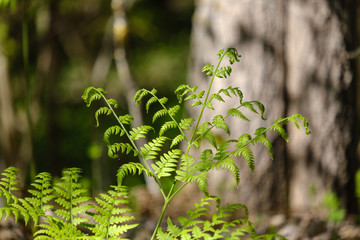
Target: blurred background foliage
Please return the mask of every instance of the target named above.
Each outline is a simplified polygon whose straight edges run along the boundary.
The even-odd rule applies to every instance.
[[[64,167],[81,167],[89,181],[93,181],[95,191],[99,191],[115,180],[115,172],[122,162],[107,157],[107,149],[102,140],[103,130],[113,122],[101,119],[103,126],[95,129],[94,108],[87,109],[81,98],[82,92],[89,84],[109,90],[109,96],[118,100],[120,104],[119,112],[123,114],[127,113],[126,97],[121,93],[127,89],[118,77],[113,59],[114,51],[112,33],[113,14],[111,8],[112,0],[37,0],[9,1],[2,0],[0,12],[0,57],[6,58],[7,67],[0,72],[8,77],[1,79],[2,83],[8,86],[9,97],[1,99],[2,128],[6,128],[6,118],[14,120],[8,136],[1,134],[0,163],[1,170],[8,165],[14,165],[23,169],[29,178],[39,171],[47,171],[59,175]],[[125,45],[128,63],[133,80],[138,88],[157,88],[160,95],[171,97],[175,87],[186,81],[190,38],[191,22],[194,6],[193,0],[126,0],[125,9],[128,29]],[[28,45],[28,61],[23,55]],[[23,38],[28,35],[28,42]],[[10,114],[3,109],[10,109]]]

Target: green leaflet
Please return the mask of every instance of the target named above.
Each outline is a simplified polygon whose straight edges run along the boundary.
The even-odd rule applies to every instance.
[[[155,159],[158,154],[161,150],[161,146],[162,147],[164,143],[168,138],[163,136],[161,136],[159,137],[154,139],[150,142],[141,147],[141,154],[144,158],[146,160]]]
[[[131,152],[133,152],[133,155],[136,156],[138,155],[138,153],[136,149],[129,143],[115,143],[108,146],[108,156],[112,158],[117,158],[119,157],[118,153],[124,153],[128,154]]]
[[[142,126],[135,128],[134,128],[129,132],[130,136],[131,139],[133,140],[137,140],[141,138],[145,138],[147,133],[151,130],[154,130],[153,127],[145,125],[142,125]]]
[[[229,136],[230,134],[230,130],[228,126],[225,122],[224,117],[222,115],[218,115],[213,118],[212,124],[215,128],[219,128],[224,130]]]
[[[163,154],[158,161],[151,165],[154,170],[155,176],[156,174],[158,178],[171,176],[171,172],[172,172],[176,171],[178,160],[182,153],[182,151],[177,149],[174,149],[174,150],[167,151],[169,152]]]
[[[151,176],[153,175],[152,172],[147,169],[146,168],[146,167],[139,163],[131,162],[130,163],[124,164],[120,167],[118,171],[117,176],[118,185],[122,185],[122,184],[124,177],[130,174],[134,175],[136,174],[140,175],[143,171],[147,176]]]
[[[200,139],[204,138],[215,148],[217,148],[217,144],[213,133],[211,130],[211,124],[209,122],[205,122],[197,129],[199,130],[195,133],[199,135],[198,139]]]

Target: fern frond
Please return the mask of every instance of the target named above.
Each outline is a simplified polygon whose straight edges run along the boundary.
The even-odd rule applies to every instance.
[[[198,98],[198,96],[194,91],[194,93],[188,96],[184,99],[185,101],[192,100]]]
[[[146,112],[148,113],[150,106],[154,103],[158,101],[158,98],[155,96],[152,97],[147,101],[146,106]]]
[[[212,110],[215,110],[211,102],[212,101],[208,101],[206,104],[206,107]]]
[[[111,186],[111,189],[106,193],[101,194],[95,198],[96,203],[93,207],[96,212],[92,214],[94,219],[97,223],[92,230],[96,237],[101,237],[107,239],[111,239],[115,238],[131,229],[135,228],[139,224],[123,224],[133,220],[135,217],[126,215],[128,213],[132,211],[131,209],[126,206],[129,202],[127,198],[129,193],[128,188],[124,186],[119,185],[117,186]]]
[[[34,221],[35,227],[38,223],[39,217],[45,215],[45,212],[51,208],[51,206],[46,204],[53,199],[51,186],[51,175],[48,173],[41,173],[36,176],[34,184],[32,182],[33,189],[27,190],[33,197],[20,198],[16,197],[13,192],[19,190],[14,186],[18,184],[18,180],[17,175],[18,169],[12,167],[9,169],[7,169],[1,174],[6,176],[6,178],[2,178],[0,184],[0,195],[4,194],[9,199],[7,207],[0,208],[0,220],[5,213],[5,219],[12,215],[15,217],[16,223],[21,215],[24,220],[26,225],[31,218]],[[5,189],[10,187],[11,191],[7,190]]]
[[[225,122],[224,117],[221,115],[217,115],[213,118],[212,123],[212,124],[215,128],[219,128],[222,129],[229,135],[230,135],[230,131],[228,126]]]
[[[106,107],[101,107],[95,112],[96,126],[97,128],[99,125],[99,116],[102,115],[111,115],[112,111],[110,108]]]
[[[205,221],[198,219],[203,216],[207,216],[209,215],[207,211],[211,210],[208,208],[214,204],[209,201],[215,200],[211,197],[207,197],[201,199],[200,203],[195,203],[195,209],[193,210],[188,210],[187,213],[189,215],[187,218],[182,216],[179,217],[178,220],[182,227],[182,230],[188,227],[203,223]]]
[[[3,194],[5,196],[7,204],[14,202],[16,203],[19,199],[12,193],[19,190],[20,189],[16,186],[19,185],[19,179],[17,175],[18,171],[19,171],[17,168],[13,167],[8,167],[0,174],[4,177],[1,177],[0,182],[0,198]]]
[[[102,93],[106,93],[107,92],[103,89],[101,88],[89,87],[85,89],[83,94],[82,97],[82,98],[87,105],[87,107],[89,107],[93,101],[101,99],[103,97]]]
[[[210,144],[216,148],[217,148],[217,146],[215,138],[212,131],[210,130],[211,124],[208,122],[204,122],[198,129],[196,133],[197,134],[199,135],[198,139],[204,138],[208,140]]]
[[[180,106],[178,105],[176,105],[168,109],[168,113],[170,117],[171,116],[174,117],[178,112],[180,110]]]
[[[34,226],[38,225],[39,218],[45,215],[47,211],[54,207],[48,203],[56,197],[51,193],[53,192],[52,185],[52,177],[50,173],[44,172],[38,174],[35,179],[34,183],[30,183],[33,188],[28,190],[32,197],[27,197],[24,199],[19,199],[19,203],[13,204],[13,207],[18,209],[20,213],[23,217],[26,224],[31,218],[34,222]]]
[[[0,221],[4,216],[4,220],[8,219],[11,215],[14,216],[15,220],[15,222],[17,222],[19,218],[20,213],[19,210],[11,206],[6,206],[8,207],[4,207],[0,208]]]
[[[228,115],[230,115],[236,117],[237,117],[246,121],[250,121],[242,112],[235,108],[232,108],[228,110]]]
[[[187,182],[184,180],[188,177],[193,175],[197,170],[193,167],[196,162],[195,163],[195,158],[190,155],[187,153],[186,153],[182,155],[180,159],[181,161],[180,168],[176,171],[176,175],[175,178],[180,181]]]
[[[191,88],[187,85],[183,85],[180,91],[178,88],[175,92],[178,98],[180,104],[183,100],[185,101],[192,100],[196,99],[197,101],[195,103],[191,104],[192,108],[194,106],[202,105],[203,103],[201,100],[205,93],[205,91],[201,91],[198,93],[196,93],[197,87],[198,86]],[[190,93],[191,92],[186,98],[184,98],[186,94]]]
[[[261,114],[260,115],[263,120],[266,120],[265,116],[264,118],[265,106],[263,104],[258,101],[246,101],[241,104],[241,106],[245,106],[247,108],[251,111],[257,114]],[[258,110],[255,109],[254,105],[257,106]],[[259,113],[258,111],[259,109]]]
[[[133,117],[128,114],[124,114],[126,115],[119,116],[118,118],[121,123],[125,125],[129,125],[132,124],[133,120]]]
[[[175,93],[180,104],[183,101],[195,99],[197,97],[196,92],[197,86],[196,86],[192,88],[189,85],[185,84],[183,85],[181,85],[178,87],[177,88],[174,93]],[[191,94],[187,97],[184,99],[185,96],[191,92]]]
[[[268,128],[271,130],[272,130],[276,132],[287,142],[289,141],[289,139],[288,135],[286,131],[280,124],[276,123],[275,123]]]
[[[117,181],[119,186],[122,185],[122,184],[124,177],[130,174],[134,175],[136,174],[140,175],[143,171],[147,176],[153,176],[153,174],[151,171],[147,170],[145,166],[140,163],[131,162],[129,163],[124,164],[118,169],[117,176]]]
[[[187,211],[189,217],[179,217],[178,220],[180,224],[180,227],[173,224],[170,218],[168,218],[167,225],[167,231],[163,232],[161,228],[161,230],[157,237],[163,236],[166,239],[241,239],[238,237],[248,235],[253,238],[256,233],[254,229],[254,225],[247,219],[248,211],[245,205],[239,204],[228,204],[225,208],[220,208],[212,215],[210,220],[204,220],[203,216],[209,215],[209,211],[213,201],[217,201],[217,199],[212,197],[202,198],[200,203],[195,203],[195,210],[191,210]],[[245,214],[244,218],[237,219],[228,221],[228,219],[235,215],[237,211],[240,211],[243,210]],[[234,232],[233,229],[237,229]],[[232,238],[229,238],[230,234]]]
[[[136,156],[138,155],[138,153],[131,144],[127,143],[115,143],[113,144],[108,146],[108,156],[112,158],[117,158],[119,157],[118,153],[124,153],[128,154],[132,151],[133,151],[133,155]]]
[[[211,149],[205,149],[200,155],[199,159],[200,161],[196,164],[197,170],[201,171],[199,172],[206,171],[207,171],[211,169],[212,168],[213,158],[213,153]]]
[[[233,48],[227,48],[225,52],[224,52],[225,54],[228,58],[229,62],[231,65],[236,62],[239,62],[240,60],[241,55],[238,53],[237,49]],[[218,53],[218,56],[221,56],[220,51],[221,53],[221,49]]]
[[[78,231],[77,226],[82,225],[88,226],[89,219],[81,216],[86,213],[91,206],[87,202],[91,199],[85,195],[87,191],[79,182],[81,171],[79,168],[64,169],[62,177],[59,182],[55,182],[54,187],[51,189],[48,182],[44,182],[44,185],[47,186],[46,192],[41,200],[42,203],[46,203],[52,199],[51,192],[52,189],[57,196],[55,200],[59,207],[54,210],[56,216],[46,215],[41,210],[40,215],[44,217],[43,223],[39,225],[38,229],[34,234],[35,239],[39,240],[44,239],[83,239],[84,234],[79,229]],[[46,175],[40,176],[39,180],[33,185],[35,189],[39,189],[41,187],[40,183],[45,179],[49,180],[49,176]],[[51,205],[43,205],[42,209],[46,210],[50,209]],[[34,190],[37,193],[33,194],[39,198],[40,191]],[[25,202],[32,202],[24,199],[28,201],[22,201],[22,205],[26,206]],[[38,205],[40,201],[33,201],[37,204],[33,204],[33,206]],[[27,208],[32,207],[28,205]]]
[[[141,154],[144,158],[144,160],[156,159],[155,158],[159,151],[161,151],[161,147],[163,147],[164,143],[168,138],[163,136],[161,136],[152,140],[151,142],[147,143],[142,147],[141,148]]]
[[[200,91],[197,95],[197,99],[200,99],[204,96],[205,92],[206,91]]]
[[[163,105],[165,105],[167,103],[168,99],[165,97],[163,97],[159,99],[158,102]]]
[[[253,171],[254,173],[255,166],[254,155],[250,148],[246,147],[242,147],[236,150],[238,156],[240,156],[241,155],[244,159],[248,166],[252,173]]]
[[[216,168],[217,170],[221,168],[222,169],[228,171],[233,177],[237,185],[238,186],[240,182],[240,171],[234,160],[230,157],[228,157],[223,159],[222,159],[216,163]]]
[[[137,140],[141,138],[145,138],[146,136],[143,134],[147,134],[150,130],[154,130],[153,127],[145,125],[143,125],[136,128],[134,128],[129,132],[130,134],[130,139],[133,140]]]
[[[18,202],[12,204],[12,207],[16,209],[16,213],[14,214],[15,216],[15,222],[19,221],[18,220],[18,216],[16,216],[17,215],[21,215],[25,223],[25,225],[27,225],[30,219],[30,218],[34,220],[35,227],[38,223],[39,217],[40,215],[37,210],[37,209],[32,207],[28,202],[21,198],[20,198]]]
[[[164,153],[164,155],[160,157],[160,160],[151,165],[154,170],[155,176],[156,174],[158,178],[171,176],[171,172],[172,172],[176,171],[178,159],[182,153],[182,151],[178,149],[175,149],[168,151],[168,153]]]
[[[197,184],[200,190],[201,191],[203,192],[205,196],[209,196],[208,185],[208,172],[204,172],[206,171],[202,172],[201,172],[195,176],[194,175]]]
[[[171,231],[171,227],[169,230],[169,227],[168,226],[169,231],[168,229],[169,232],[163,232],[161,227],[159,227],[159,228],[156,235],[158,239],[169,240],[177,240],[177,238],[172,236],[170,231]],[[185,239],[189,239],[189,240],[192,238],[183,238]],[[169,222],[168,225],[169,226]],[[173,226],[175,226],[174,224]]]
[[[300,130],[300,125],[298,124],[298,120],[299,118],[302,124],[305,129],[305,133],[308,135],[312,133],[311,132],[309,128],[309,124],[308,120],[299,114],[296,114],[286,118],[286,120],[290,121],[296,128]]]
[[[106,101],[115,108],[118,108],[119,104],[115,99],[110,99],[112,98],[106,100]]]
[[[134,96],[134,99],[136,106],[139,106],[141,102],[142,99],[150,93],[147,89],[141,89],[137,91]],[[154,89],[150,92],[153,92],[153,94],[156,94],[157,91]]]
[[[177,236],[181,231],[181,230],[177,225],[173,224],[170,217],[168,217],[167,220],[167,229],[170,235],[173,236]]]
[[[224,67],[220,67],[215,73],[215,76],[219,78],[226,78],[231,75],[232,69],[230,66],[222,66]]]
[[[241,103],[242,103],[243,95],[242,91],[237,87],[235,87],[229,86],[228,88],[224,89],[220,89],[218,92],[219,95],[223,93],[227,96],[230,97],[232,97],[232,95],[239,98],[240,102]]]
[[[225,101],[221,96],[220,94],[216,93],[215,93],[211,95],[210,100],[211,101],[214,99],[219,100],[217,101],[225,102]]]
[[[243,134],[239,139],[237,144],[236,145],[237,149],[229,155],[240,156],[242,156],[250,169],[253,173],[255,168],[254,155],[250,148],[247,146],[252,140],[251,136],[248,134]]]
[[[195,120],[192,118],[184,118],[183,120],[182,118],[179,124],[179,126],[181,129],[188,130],[189,130],[189,128]]]
[[[170,147],[171,148],[176,145],[177,145],[183,141],[185,140],[185,136],[181,134],[178,135],[174,138],[173,139],[171,144]]]
[[[268,150],[269,154],[272,160],[273,158],[273,149],[271,141],[266,137],[266,131],[268,130],[262,127],[256,130],[255,133],[256,136],[251,140],[253,144],[260,143],[262,143]]]
[[[192,104],[191,103],[191,107],[193,107],[198,106],[203,104],[204,103],[200,100],[197,101]]]
[[[153,119],[152,122],[154,122],[159,118],[165,116],[168,112],[168,110],[166,109],[162,109],[158,111],[153,115]]]
[[[45,219],[43,224],[38,225],[40,228],[34,234],[34,240],[50,239],[54,240],[69,239],[78,239],[84,235],[80,230],[78,230],[76,226],[70,223],[62,221],[59,219],[51,218],[51,220],[49,219]]]
[[[116,125],[110,127],[105,130],[103,138],[104,142],[108,145],[110,145],[110,136],[113,135],[118,135],[119,133],[119,136],[123,136],[125,133],[125,132],[120,126]]]
[[[55,183],[53,189],[58,197],[54,201],[62,207],[53,211],[59,216],[63,218],[75,227],[81,223],[85,221],[90,221],[86,218],[80,220],[78,217],[81,213],[85,213],[90,207],[88,204],[82,205],[83,204],[90,200],[90,198],[84,195],[88,191],[82,187],[82,186],[79,182],[80,177],[81,169],[77,168],[71,168],[63,170],[63,175],[60,181]]]
[[[203,71],[206,75],[210,76],[213,76],[214,72],[213,71],[214,65],[207,64],[202,68],[202,73]]]
[[[228,150],[230,141],[226,141],[224,142],[219,146],[218,147],[216,152],[214,158],[215,161],[219,161],[224,159],[228,157],[229,156],[229,152]]]
[[[161,127],[159,132],[159,136],[161,136],[167,131],[171,129],[177,128],[178,127],[177,122],[176,122],[172,120],[173,121],[168,121],[164,123]]]

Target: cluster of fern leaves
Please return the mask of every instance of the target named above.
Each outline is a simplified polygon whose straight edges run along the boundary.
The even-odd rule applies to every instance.
[[[125,214],[132,211],[126,207],[128,193],[128,189],[124,186],[111,186],[111,190],[106,193],[101,194],[93,200],[86,195],[87,190],[79,183],[81,171],[78,167],[63,170],[63,177],[58,181],[53,182],[52,177],[49,173],[44,172],[37,175],[35,180],[28,192],[28,197],[21,198],[15,195],[19,191],[18,184],[17,169],[13,167],[9,167],[3,171],[0,183],[0,194],[5,195],[7,206],[0,209],[0,219],[4,216],[6,220],[12,214],[17,222],[20,216],[27,223],[32,219],[34,226],[34,239],[38,240],[45,239],[56,239],[60,240],[69,239],[113,239],[119,237],[124,233],[138,225],[131,222],[134,218]],[[87,230],[81,232],[80,227]],[[91,236],[84,233],[91,232]]]
[[[133,117],[127,114],[120,115],[115,111],[119,104],[116,100],[107,98],[105,89],[92,87],[87,88],[82,96],[88,107],[95,101],[101,101],[105,104],[95,111],[95,120],[98,127],[101,115],[112,115],[118,123],[104,131],[104,140],[108,147],[108,155],[113,158],[130,154],[138,157],[139,161],[122,164],[118,169],[116,186],[111,186],[111,190],[92,200],[86,196],[86,191],[79,183],[80,169],[74,168],[65,170],[60,182],[51,183],[51,176],[47,173],[39,174],[29,191],[30,197],[20,198],[13,195],[17,190],[18,181],[15,168],[9,168],[4,171],[0,186],[0,194],[4,195],[8,206],[0,209],[0,217],[5,213],[6,217],[12,214],[17,220],[20,215],[27,222],[32,218],[36,230],[34,235],[36,239],[122,239],[121,235],[130,229],[136,227],[128,213],[130,209],[126,207],[128,191],[122,182],[127,175],[143,174],[154,179],[164,199],[163,209],[151,239],[239,239],[243,236],[248,236],[253,239],[274,239],[283,237],[272,234],[257,236],[253,225],[248,219],[248,211],[245,205],[235,204],[220,208],[220,198],[210,195],[208,188],[208,175],[210,170],[227,170],[238,185],[240,180],[239,161],[245,160],[250,170],[254,173],[255,165],[254,155],[251,146],[260,143],[267,148],[272,159],[272,143],[267,137],[269,130],[278,133],[285,141],[289,140],[284,125],[291,123],[299,129],[303,126],[306,134],[310,134],[308,121],[299,114],[277,120],[269,127],[259,127],[252,135],[247,133],[240,135],[236,138],[230,138],[231,128],[226,123],[228,119],[234,117],[250,122],[249,116],[245,115],[243,109],[247,109],[264,120],[265,105],[258,101],[245,101],[241,90],[236,87],[228,87],[211,94],[214,80],[226,78],[231,74],[231,66],[241,58],[236,49],[231,48],[218,51],[218,65],[207,65],[201,70],[212,79],[207,90],[199,91],[197,87],[182,84],[174,92],[180,104],[169,106],[167,98],[158,96],[156,90],[140,89],[133,98],[137,106],[143,103],[146,110],[150,114],[154,104],[161,108],[152,114],[152,122],[164,120],[157,132],[152,125],[132,126]],[[204,194],[204,198],[196,204],[194,211],[188,211],[189,216],[178,218],[179,225],[174,224],[171,219],[167,219],[167,229],[163,230],[160,226],[169,203],[189,183],[195,183]],[[238,106],[229,109],[225,115],[217,115],[209,121],[203,121],[204,110],[214,111],[214,101],[226,103],[228,98],[237,98]],[[197,119],[179,116],[182,102],[189,102],[191,107],[199,107],[199,115]],[[213,129],[222,129],[229,138],[219,143],[215,138]],[[166,191],[160,178],[168,178],[172,183],[170,189]],[[244,211],[244,217],[236,220],[228,220],[238,211]],[[210,207],[215,202],[216,212],[207,218],[202,218],[210,213]],[[199,149],[202,140],[210,142],[209,148]],[[114,135],[124,139],[119,142],[112,141]],[[175,137],[170,137],[169,129],[178,133]],[[150,138],[149,131],[155,132],[155,137]],[[190,152],[199,152],[199,158]],[[223,63],[224,59],[228,61],[228,66]],[[198,151],[189,151],[196,147]],[[145,140],[145,144],[139,145]]]

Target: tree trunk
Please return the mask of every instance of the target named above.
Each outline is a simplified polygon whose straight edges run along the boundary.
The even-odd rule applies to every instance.
[[[208,63],[215,64],[217,50],[229,47],[236,47],[242,56],[239,64],[233,66],[233,72],[229,80],[218,80],[215,87],[239,86],[247,100],[258,100],[265,104],[267,121],[254,120],[249,123],[242,121],[229,121],[236,137],[246,132],[252,134],[257,127],[270,125],[277,118],[299,113],[309,119],[313,134],[308,136],[293,127],[289,127],[290,144],[286,144],[275,135],[270,137],[274,145],[274,158],[272,162],[266,149],[255,146],[255,175],[251,174],[244,161],[240,161],[241,171],[240,188],[235,188],[226,182],[226,188],[221,187],[230,176],[224,175],[210,176],[210,183],[216,185],[213,189],[213,193],[225,197],[227,201],[239,200],[257,211],[279,211],[298,210],[317,206],[322,199],[326,190],[337,191],[350,210],[354,211],[354,189],[347,188],[353,183],[354,170],[356,165],[354,120],[355,95],[353,85],[355,81],[354,70],[351,61],[346,57],[347,49],[354,40],[355,27],[349,24],[354,21],[356,1],[332,1],[320,0],[316,1],[284,0],[267,1],[263,0],[198,0],[193,20],[191,78],[190,84],[205,88],[209,80],[200,71],[201,67]],[[216,114],[225,113],[224,107],[218,106]],[[230,101],[226,107],[232,107]]]

